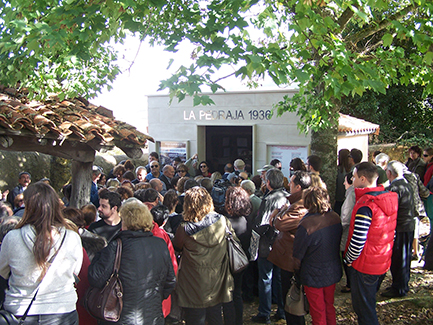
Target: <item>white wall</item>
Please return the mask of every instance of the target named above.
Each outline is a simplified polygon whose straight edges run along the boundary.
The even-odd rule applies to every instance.
[[[361,135],[351,135],[353,136],[339,135],[338,138],[338,151],[341,149],[346,149],[350,150],[354,148],[361,150],[363,154],[363,158],[362,161],[368,161],[368,136],[367,134],[363,134]]]
[[[178,104],[176,98],[170,107],[168,95],[158,95],[148,96],[148,106],[149,134],[157,141],[189,141],[190,149],[189,156],[197,152],[200,160],[204,158],[203,146],[198,147],[197,136],[199,126],[253,126],[255,142],[253,146],[253,171],[270,162],[267,156],[267,145],[310,146],[310,135],[299,134],[297,127],[298,118],[295,113],[284,113],[281,117],[277,117],[275,113],[270,119],[266,119],[266,113],[273,111],[273,105],[282,100],[284,95],[293,95],[294,90],[285,90],[283,91],[259,91],[223,93],[210,95],[214,101],[215,105],[205,107],[201,106],[193,107],[192,98],[187,98]],[[149,151],[155,150],[155,145],[149,142]]]

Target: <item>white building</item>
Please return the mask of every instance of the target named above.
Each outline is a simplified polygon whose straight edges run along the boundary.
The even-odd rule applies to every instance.
[[[216,104],[211,106],[193,106],[193,99],[188,97],[179,104],[175,98],[170,106],[170,99],[168,95],[148,95],[148,108],[149,134],[155,139],[156,143],[149,143],[149,151],[155,151],[172,156],[183,155],[188,158],[198,152],[199,160],[207,160],[215,170],[222,171],[225,164],[241,157],[246,163],[251,165],[253,173],[259,168],[276,158],[282,161],[284,175],[289,176],[289,165],[292,158],[299,157],[305,161],[309,154],[310,136],[300,133],[296,126],[299,120],[296,114],[287,112],[278,118],[273,112],[273,105],[282,100],[285,95],[293,95],[297,90],[260,91],[232,92],[212,94],[210,96]],[[361,149],[367,158],[368,146],[368,132],[364,132],[360,135],[353,126],[350,125],[340,130],[339,139],[350,140],[344,144],[347,149],[356,148]]]

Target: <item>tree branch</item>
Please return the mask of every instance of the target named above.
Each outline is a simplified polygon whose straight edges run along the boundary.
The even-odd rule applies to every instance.
[[[385,19],[380,22],[374,24],[347,38],[346,42],[350,42],[356,44],[361,41],[370,36],[386,28],[392,24],[392,21],[399,20],[409,13],[411,11],[417,8],[416,4],[412,4],[407,7],[403,9],[399,12]]]
[[[230,74],[222,77],[212,82],[215,83],[216,83],[222,80],[230,77],[236,74],[236,72],[234,72]]]
[[[353,10],[349,7],[346,8],[346,9],[337,21],[337,22],[340,27],[340,33],[344,30],[347,24],[354,14]]]

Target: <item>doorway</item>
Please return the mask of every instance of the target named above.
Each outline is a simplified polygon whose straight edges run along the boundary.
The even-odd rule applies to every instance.
[[[211,172],[218,171],[223,175],[225,163],[232,163],[237,159],[242,159],[246,165],[246,169],[251,172],[252,166],[252,147],[253,149],[252,138],[253,130],[252,126],[205,126],[206,142],[206,159],[210,165],[211,169]]]

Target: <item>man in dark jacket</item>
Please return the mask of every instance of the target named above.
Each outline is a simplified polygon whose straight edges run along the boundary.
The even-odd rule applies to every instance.
[[[265,195],[261,203],[255,222],[255,230],[260,236],[258,259],[257,259],[259,275],[259,311],[257,315],[252,317],[253,322],[270,324],[270,318],[272,299],[272,288],[275,289],[278,308],[277,312],[274,320],[285,319],[284,306],[284,302],[282,297],[280,273],[280,269],[271,262],[267,260],[269,254],[272,248],[272,244],[275,239],[277,232],[275,228],[269,224],[270,217],[273,211],[280,208],[287,203],[287,199],[288,193],[284,190],[283,185],[284,174],[278,169],[272,168],[266,172],[265,177],[267,188],[269,192]]]
[[[376,310],[376,295],[380,282],[390,267],[394,234],[396,223],[398,198],[396,194],[385,191],[383,185],[375,186],[378,175],[376,166],[368,162],[363,162],[356,166],[353,173],[353,186],[355,187],[356,203],[353,209],[345,252],[344,261],[348,265],[351,285],[352,305],[358,317],[358,325],[379,325]]]
[[[159,178],[165,185],[165,191],[168,191],[169,189],[173,189],[173,187],[171,184],[171,179],[174,177],[175,173],[174,167],[170,165],[166,165],[163,167],[162,174]]]
[[[397,222],[391,264],[392,286],[380,295],[386,297],[399,297],[406,296],[409,290],[409,285],[412,247],[414,236],[415,223],[414,218],[415,212],[414,199],[414,195],[412,187],[403,176],[403,164],[397,161],[390,161],[387,166],[387,176],[390,182],[390,185],[387,190],[398,193],[398,205]]]

